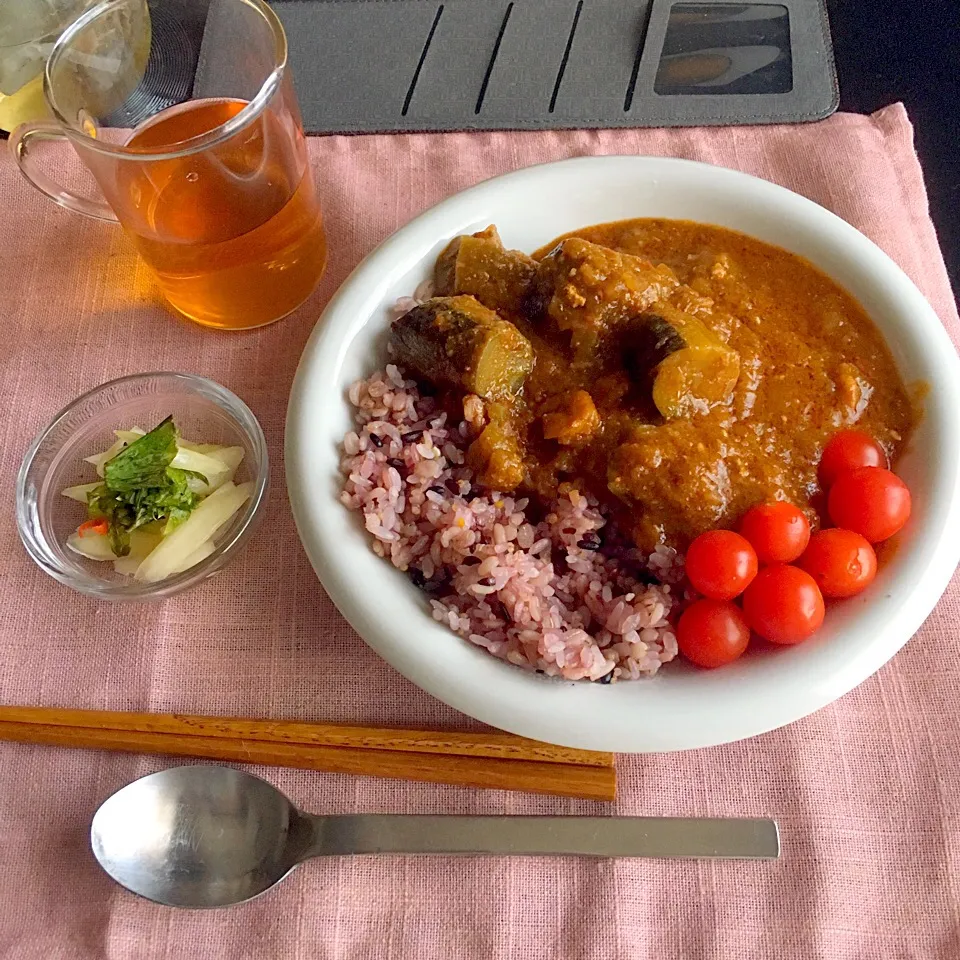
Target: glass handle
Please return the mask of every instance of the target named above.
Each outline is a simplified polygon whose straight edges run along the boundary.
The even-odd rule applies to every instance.
[[[92,218],[117,223],[118,219],[107,203],[102,200],[80,197],[70,192],[44,173],[30,156],[29,148],[31,140],[67,140],[66,136],[56,123],[40,121],[20,125],[11,133],[9,142],[11,151],[22,174],[37,189],[61,206]]]

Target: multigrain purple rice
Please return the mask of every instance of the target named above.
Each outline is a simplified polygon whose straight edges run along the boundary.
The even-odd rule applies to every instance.
[[[433,617],[465,639],[522,668],[572,680],[614,681],[650,675],[677,655],[677,643],[668,617],[674,602],[671,586],[681,579],[681,564],[674,552],[662,547],[650,556],[639,556],[613,529],[594,499],[565,484],[558,499],[534,518],[527,499],[477,487],[464,455],[473,429],[469,423],[449,424],[432,396],[425,395],[392,364],[350,387],[349,400],[356,409],[356,429],[346,434],[343,447],[344,505],[361,513],[375,552],[409,575],[412,582],[426,592]],[[478,407],[469,396],[464,403],[468,418]]]

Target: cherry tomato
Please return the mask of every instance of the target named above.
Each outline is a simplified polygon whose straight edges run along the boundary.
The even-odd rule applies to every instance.
[[[852,596],[860,592],[872,582],[877,572],[877,558],[871,545],[862,535],[850,530],[835,528],[819,531],[812,538],[798,565],[812,576],[824,597],[843,598]]]
[[[750,636],[750,630],[739,608],[732,602],[707,599],[702,599],[693,603],[681,616],[677,629],[677,638],[679,649],[686,658],[702,668],[713,668],[722,666],[739,658],[747,648]]]
[[[827,491],[841,473],[860,467],[888,467],[888,461],[883,448],[870,437],[862,432],[853,430],[843,430],[834,435],[826,445],[818,469],[818,475],[822,488]]]
[[[744,593],[743,608],[745,619],[754,631],[765,639],[777,644],[790,645],[798,643],[813,634],[823,622],[825,611],[822,595],[814,579],[805,571],[790,565],[774,565],[762,569]]]
[[[903,527],[910,515],[911,509],[911,499],[909,489],[897,476],[887,469],[876,467],[862,467],[841,474],[834,483],[828,497],[828,513],[835,526],[855,531],[872,543],[878,543],[891,537]]]
[[[788,563],[796,559],[802,554],[810,539],[810,526],[806,517],[800,509],[790,503],[780,501],[752,507],[743,517],[739,531],[754,547],[760,564]]]
[[[686,571],[690,582],[697,591],[710,599],[719,600],[730,600],[742,593],[757,574],[758,562],[756,553],[750,543],[740,535],[730,530],[712,530],[699,535],[689,546],[686,557]]]

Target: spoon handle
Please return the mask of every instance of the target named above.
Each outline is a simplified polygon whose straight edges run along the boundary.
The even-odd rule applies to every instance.
[[[304,857],[349,854],[560,855],[608,857],[776,859],[780,851],[777,822],[768,819],[553,816],[346,815],[314,817],[314,839]]]

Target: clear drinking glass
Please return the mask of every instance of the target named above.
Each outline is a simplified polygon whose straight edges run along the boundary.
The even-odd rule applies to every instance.
[[[55,45],[45,68],[44,94],[55,120],[24,124],[15,131],[10,142],[19,167],[29,181],[62,206],[96,218],[117,221],[127,230],[170,303],[189,318],[207,326],[230,329],[257,327],[282,318],[301,304],[318,284],[326,263],[326,245],[319,202],[309,165],[299,111],[288,70],[286,37],[274,12],[258,0],[105,0],[75,20]],[[95,178],[107,201],[77,196],[43,172],[30,150],[35,140],[66,138]]]

